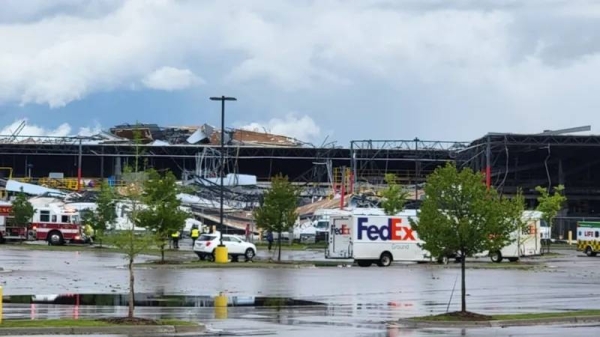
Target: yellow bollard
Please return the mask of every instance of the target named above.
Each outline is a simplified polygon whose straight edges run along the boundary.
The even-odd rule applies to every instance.
[[[572,243],[572,231],[569,230],[568,233],[568,244],[571,245]]]
[[[215,262],[224,264],[229,262],[228,255],[228,250],[226,246],[217,246],[214,251],[215,253]]]
[[[2,324],[3,312],[3,289],[0,285],[0,324]]]
[[[215,318],[218,319],[227,319],[228,307],[227,308],[228,301],[227,296],[222,293],[219,294],[219,295],[215,297],[214,302]]]

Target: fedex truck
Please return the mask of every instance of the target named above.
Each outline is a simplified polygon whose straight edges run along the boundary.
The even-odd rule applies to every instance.
[[[367,267],[375,263],[379,266],[386,267],[397,261],[428,262],[432,260],[430,253],[420,247],[423,242],[412,228],[409,221],[411,217],[416,218],[416,211],[411,210],[400,213],[394,216],[368,215],[351,215],[331,216],[330,221],[330,229],[328,246],[324,256],[329,259],[353,259],[360,267]],[[446,263],[451,256],[445,256],[438,261]]]
[[[487,251],[474,255],[478,257],[489,256],[492,262],[500,263],[505,259],[511,262],[516,262],[522,257],[537,256],[542,254],[543,224],[542,213],[537,211],[525,211],[522,215],[522,220],[525,225],[510,234],[511,243],[499,250],[493,251]]]

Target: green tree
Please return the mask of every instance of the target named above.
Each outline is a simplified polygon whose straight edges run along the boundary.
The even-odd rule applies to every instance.
[[[288,231],[292,227],[298,216],[296,211],[297,207],[299,190],[287,179],[289,178],[280,174],[272,178],[271,187],[264,195],[264,201],[262,205],[254,210],[253,214],[258,227],[273,233],[278,233],[278,261],[281,261],[281,242],[282,232]]]
[[[143,187],[145,178],[144,174],[128,166],[124,167],[124,179],[125,187],[122,192],[123,198],[131,204],[130,212],[127,216],[132,224],[130,228],[118,231],[106,238],[106,241],[112,244],[124,253],[128,262],[129,278],[129,299],[128,318],[133,319],[135,307],[135,278],[133,266],[135,259],[143,252],[155,244],[155,240],[154,236],[146,231],[142,233],[135,233],[135,224],[139,222],[139,216],[142,209],[143,197]],[[136,164],[138,158],[136,154]]]
[[[178,190],[176,177],[169,170],[162,178],[157,171],[149,169],[147,179],[144,183],[144,190],[143,199],[148,208],[140,211],[137,224],[138,226],[146,228],[155,234],[158,243],[161,251],[161,262],[165,261],[164,253],[165,247],[172,233],[180,230],[184,227],[186,218],[190,217],[188,213],[180,209],[181,201],[177,198]]]
[[[552,194],[549,193],[548,189],[538,186],[534,189],[541,195],[537,198],[538,204],[536,210],[542,213],[542,219],[548,224],[549,228],[549,236],[551,235],[553,222],[556,217],[558,213],[562,208],[567,199],[563,194],[564,189],[564,185],[559,185],[554,188],[554,193]],[[550,237],[548,237],[548,253],[550,248],[549,241],[550,243]]]
[[[89,222],[94,231],[96,240],[100,241],[100,246],[102,246],[102,241],[108,225],[114,223],[117,217],[116,210],[116,202],[117,196],[112,187],[106,182],[101,183],[101,189],[96,202],[97,208],[92,214]]]
[[[461,255],[461,313],[466,313],[465,257],[488,250],[500,249],[511,242],[510,234],[518,228],[524,207],[523,197],[519,195],[512,199],[500,197],[493,187],[488,190],[482,182],[483,178],[482,173],[475,173],[469,169],[458,171],[454,164],[450,163],[443,167],[438,168],[428,178],[425,187],[425,197],[418,215],[418,221],[410,220],[411,225],[418,234],[419,239],[424,241],[422,247],[427,250],[435,257],[443,256],[449,253],[456,253]]]
[[[385,214],[389,215],[393,215],[401,211],[404,207],[408,194],[402,190],[401,186],[397,182],[397,177],[393,174],[386,174],[384,179],[388,186],[381,192],[383,199],[381,205],[384,210]]]
[[[17,193],[15,200],[12,201],[12,205],[11,214],[14,218],[14,222],[16,226],[22,227],[26,227],[30,222],[35,212],[35,209],[29,201],[27,195],[23,192],[23,188],[21,186],[20,192]]]

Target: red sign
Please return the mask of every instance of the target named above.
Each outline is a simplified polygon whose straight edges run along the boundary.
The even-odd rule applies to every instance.
[[[10,215],[12,208],[11,206],[0,206],[0,215]]]

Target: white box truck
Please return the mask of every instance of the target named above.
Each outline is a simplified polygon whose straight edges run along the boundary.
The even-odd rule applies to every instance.
[[[375,263],[380,266],[389,266],[395,261],[431,262],[431,254],[420,247],[423,242],[412,228],[409,221],[411,217],[416,219],[416,211],[408,210],[393,216],[369,215],[356,215],[358,214],[335,216],[330,217],[330,226],[328,246],[324,256],[329,259],[353,259],[360,267],[367,267]],[[450,254],[437,260],[445,263],[455,255]]]
[[[492,262],[501,263],[504,258],[511,262],[515,262],[524,257],[542,255],[542,213],[537,211],[525,211],[522,215],[522,220],[524,224],[523,228],[518,229],[510,234],[511,242],[500,250],[494,251],[486,251],[475,255],[479,257],[484,256],[489,256]]]

